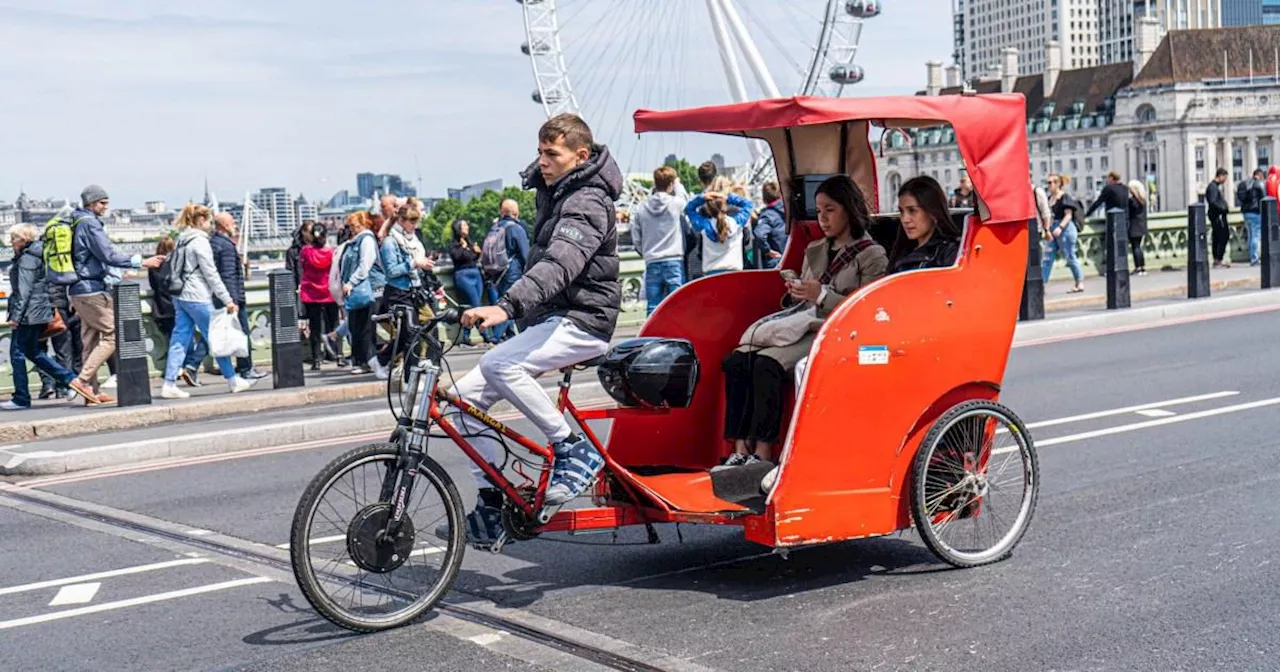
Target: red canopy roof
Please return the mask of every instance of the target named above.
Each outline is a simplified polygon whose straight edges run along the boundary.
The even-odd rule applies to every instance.
[[[889,126],[908,127],[946,123],[953,127],[960,152],[978,194],[989,212],[988,221],[1007,222],[1035,217],[1033,197],[1030,190],[1029,162],[1024,97],[1020,94],[991,94],[985,95],[912,96],[867,98],[829,98],[805,97],[766,100],[667,112],[639,110],[634,116],[637,133],[690,131],[753,136],[760,131],[866,120]]]

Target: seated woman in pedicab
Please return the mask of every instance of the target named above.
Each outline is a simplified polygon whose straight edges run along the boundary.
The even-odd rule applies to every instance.
[[[955,263],[959,252],[962,233],[955,223],[950,213],[947,195],[939,183],[930,176],[920,176],[910,179],[899,188],[898,207],[901,225],[889,256],[889,275],[906,271],[950,267]],[[807,349],[795,369],[795,381],[797,392],[802,382],[807,362]]]
[[[848,176],[840,175],[825,180],[816,191],[818,222],[824,237],[807,246],[800,276],[787,279],[786,309],[757,321],[742,334],[739,347],[722,361],[726,393],[725,436],[736,448],[721,467],[737,467],[761,461],[772,462],[773,447],[778,442],[782,424],[784,384],[787,375],[809,351],[820,326],[846,296],[884,275],[889,264],[885,250],[867,233],[872,222],[864,195]]]
[[[945,191],[936,180],[928,176],[919,176],[909,180],[901,186],[898,195],[898,207],[902,226],[893,246],[890,256],[890,275],[905,271],[933,268],[945,268],[954,264],[959,253],[961,233],[951,216]]]

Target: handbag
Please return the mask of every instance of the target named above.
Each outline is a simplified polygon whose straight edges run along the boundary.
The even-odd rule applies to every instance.
[[[60,312],[57,308],[53,308],[52,311],[53,318],[45,327],[40,337],[41,341],[61,334],[67,332],[67,326]]]
[[[817,306],[807,302],[801,302],[756,321],[745,331],[739,341],[739,345],[763,348],[789,346],[799,342],[810,332],[819,329],[824,319],[817,317]],[[857,255],[873,243],[867,239],[863,239],[846,246],[836,256],[819,279],[820,284],[829,285],[835,276],[856,259]]]

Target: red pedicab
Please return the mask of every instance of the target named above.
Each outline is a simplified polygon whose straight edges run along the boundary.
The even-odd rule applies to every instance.
[[[915,525],[926,545],[945,562],[964,568],[996,561],[1008,556],[1028,527],[1037,500],[1038,474],[1033,442],[1021,420],[998,402],[1027,268],[1028,222],[1035,214],[1027,174],[1024,98],[1014,95],[771,100],[672,112],[636,112],[636,131],[695,131],[755,137],[770,143],[787,206],[791,232],[781,268],[799,272],[804,248],[821,234],[806,214],[812,185],[831,173],[848,173],[879,210],[871,127],[904,128],[950,124],[978,197],[976,211],[963,214],[963,240],[956,263],[948,268],[909,271],[880,279],[849,296],[825,322],[812,347],[805,377],[784,416],[783,446],[775,485],[765,494],[758,478],[734,477],[747,467],[710,472],[732,449],[723,437],[724,392],[719,363],[753,322],[777,309],[785,288],[777,271],[745,271],[708,276],[677,289],[646,321],[638,338],[577,369],[600,364],[606,389],[626,388],[627,376],[646,376],[635,354],[648,348],[685,350],[685,376],[670,375],[669,404],[582,410],[568,400],[573,368],[563,371],[559,402],[606,458],[589,506],[553,511],[542,507],[553,452],[438,387],[445,350],[435,326],[458,318],[449,312],[422,326],[404,325],[418,355],[403,384],[398,428],[390,443],[356,448],[319,473],[299,502],[290,542],[295,574],[308,600],[326,617],[344,627],[370,631],[407,623],[431,608],[448,591],[460,566],[465,545],[463,505],[448,474],[426,454],[427,437],[436,429],[458,446],[504,494],[503,523],[509,540],[528,540],[546,532],[581,532],[644,524],[655,542],[654,523],[696,523],[741,526],[748,540],[781,549],[889,534]],[[507,450],[506,472],[490,467],[445,414],[449,404],[478,419],[522,452]],[[894,215],[877,215],[872,235],[888,247],[900,224]],[[370,589],[377,604],[337,605],[339,595]],[[607,442],[602,442],[586,421],[612,419]],[[439,501],[434,519],[412,503],[426,495]],[[312,551],[337,547],[329,562],[318,567]],[[327,492],[342,493],[339,505],[320,506]],[[359,501],[360,483],[375,493],[365,505]],[[443,546],[427,530],[442,521]],[[404,586],[390,580],[403,567],[409,579]],[[332,532],[315,524],[331,517]]]

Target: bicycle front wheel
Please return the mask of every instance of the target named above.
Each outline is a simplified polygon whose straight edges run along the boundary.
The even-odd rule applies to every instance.
[[[387,495],[398,474],[399,449],[394,444],[370,444],[352,450],[331,462],[313,479],[299,502],[292,525],[290,551],[295,578],[306,598],[317,611],[338,626],[363,633],[407,625],[431,609],[449,590],[461,565],[465,548],[464,511],[459,494],[446,472],[430,458],[423,456],[410,496],[403,502],[405,517],[395,536],[385,534],[395,505]],[[448,527],[447,541],[441,541],[433,532],[439,525]]]

